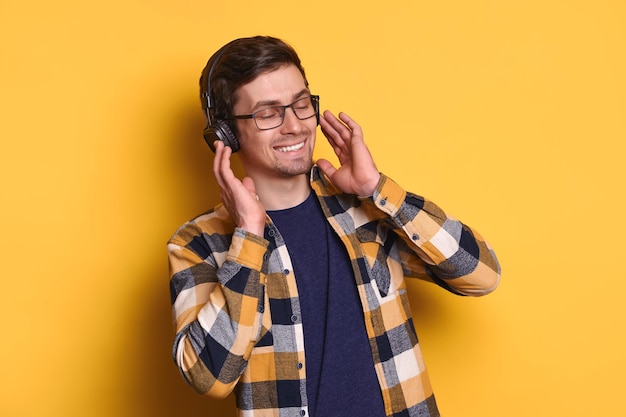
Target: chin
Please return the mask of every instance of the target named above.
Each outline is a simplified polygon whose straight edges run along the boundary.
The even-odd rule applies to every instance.
[[[282,173],[283,175],[288,176],[295,176],[304,174],[308,174],[311,169],[313,165],[312,159],[307,160],[297,160],[293,161],[288,165],[281,165],[277,167],[278,171]]]

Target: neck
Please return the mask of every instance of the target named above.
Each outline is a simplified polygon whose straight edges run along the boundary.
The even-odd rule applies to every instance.
[[[311,190],[310,187],[308,174],[301,174],[299,175],[281,178],[272,178],[271,180],[254,178],[257,194],[260,200],[263,204],[266,210],[280,210],[293,207],[303,202],[308,197]]]

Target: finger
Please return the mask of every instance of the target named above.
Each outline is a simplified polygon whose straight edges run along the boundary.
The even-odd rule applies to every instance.
[[[322,127],[322,132],[330,145],[335,153],[335,154],[339,154],[341,151],[341,147],[337,145],[337,144],[332,135],[330,134]],[[322,123],[319,124],[322,125]]]
[[[249,193],[254,197],[258,199],[258,197],[256,193],[256,187],[254,182],[252,178],[248,177],[244,177],[242,181],[243,186],[244,186]]]
[[[359,124],[356,122],[349,116],[345,113],[340,111],[339,115],[339,119],[353,132],[353,134],[357,132],[362,133],[362,130]]]
[[[345,135],[345,133],[349,133],[348,127],[339,119],[333,114],[329,111],[325,111],[323,115],[324,124],[325,128],[335,139],[339,139]]]
[[[223,182],[221,176],[221,168],[223,148],[224,147],[223,143],[219,143],[222,141],[215,141],[214,144],[215,150],[215,154],[213,164],[213,172],[217,182],[221,189],[223,187]]]
[[[326,111],[323,118],[320,119],[320,125],[323,133],[334,150],[336,154],[341,153],[341,148],[346,145],[346,140],[341,136],[346,134],[349,136],[350,134],[347,129],[347,127],[330,112]]]
[[[322,132],[329,142],[333,148],[336,146],[336,142],[335,138],[341,139],[340,138],[338,133],[326,119],[329,112],[325,112],[323,117],[320,120],[320,125]]]
[[[233,187],[233,182],[236,178],[231,168],[231,164],[230,159],[232,152],[231,148],[222,144],[218,144],[219,150],[219,155],[216,147],[216,167],[213,168],[217,170],[216,177],[218,184],[222,189],[229,188]]]
[[[351,139],[353,145],[355,141],[363,141],[363,135],[361,126],[356,122],[352,118],[346,114],[340,111],[339,116],[340,120],[347,125],[351,132]]]
[[[352,130],[345,122],[328,111],[324,113],[325,119],[332,128],[339,136],[339,137],[345,141],[347,141],[351,138],[352,134]]]

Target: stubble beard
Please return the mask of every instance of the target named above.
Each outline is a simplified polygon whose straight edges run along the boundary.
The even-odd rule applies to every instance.
[[[291,160],[287,163],[279,159],[275,160],[275,171],[286,177],[296,176],[309,173],[313,165],[313,149],[311,142],[314,138],[310,131],[303,136],[309,138],[309,139],[305,145],[308,151],[306,156]]]
[[[311,150],[307,157],[300,158],[290,161],[290,163],[286,164],[281,161],[276,161],[275,169],[285,177],[296,176],[309,173],[313,165],[312,152]]]

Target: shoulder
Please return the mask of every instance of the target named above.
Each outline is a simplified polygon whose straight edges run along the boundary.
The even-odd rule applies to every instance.
[[[178,245],[184,246],[199,236],[213,236],[217,235],[230,237],[234,233],[235,225],[226,209],[220,204],[214,208],[186,222],[176,230],[174,234],[169,238],[168,244],[172,243]]]

